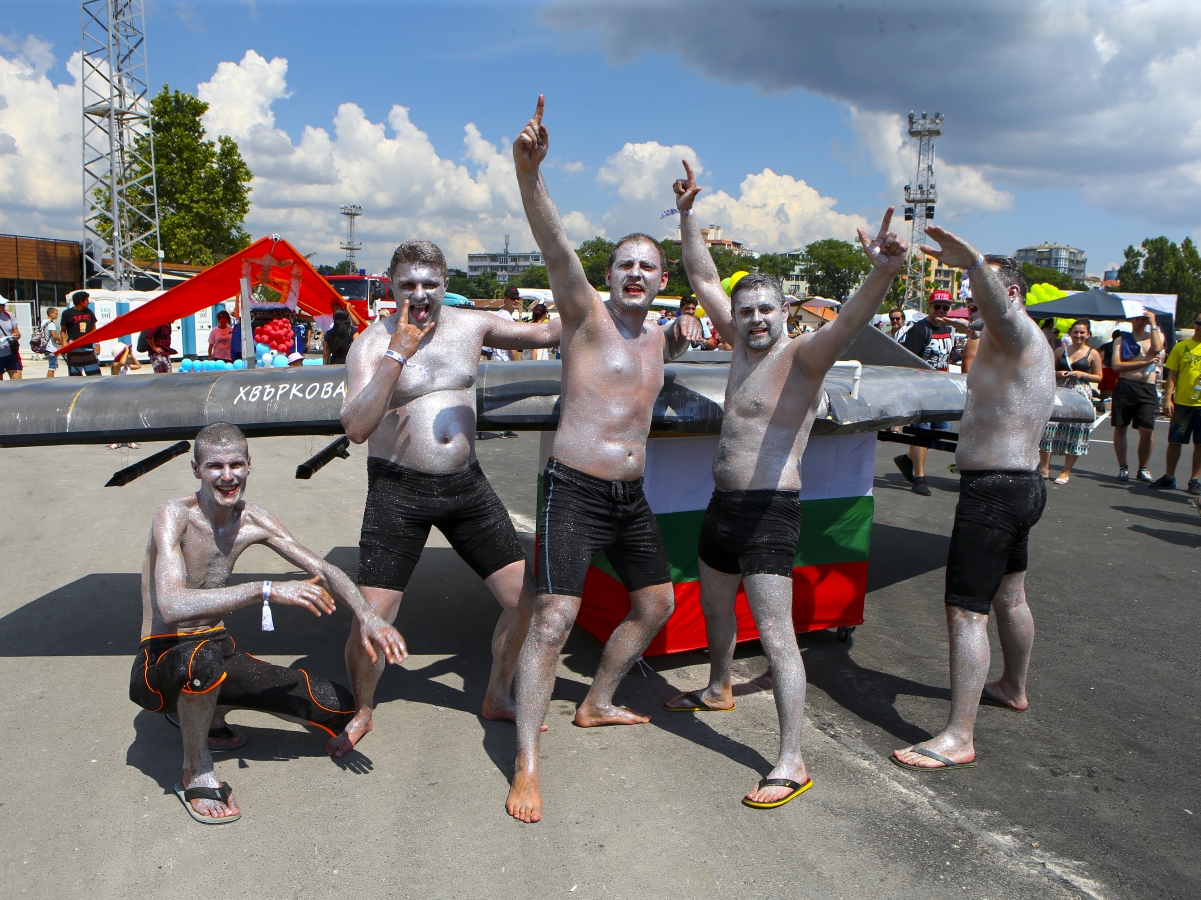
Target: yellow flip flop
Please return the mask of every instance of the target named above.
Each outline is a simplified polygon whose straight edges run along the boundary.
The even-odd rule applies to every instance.
[[[676,699],[689,703],[689,706],[670,706],[664,703],[664,709],[674,712],[720,712],[733,711],[736,707],[736,703],[728,708],[714,707],[706,703],[698,692],[690,692]]]
[[[758,809],[771,809],[779,807],[787,803],[796,797],[810,789],[813,785],[813,781],[810,777],[802,784],[789,779],[779,778],[762,778],[758,784],[759,788],[774,786],[788,787],[792,792],[779,800],[767,802],[754,801],[744,797],[741,802],[746,806]]]

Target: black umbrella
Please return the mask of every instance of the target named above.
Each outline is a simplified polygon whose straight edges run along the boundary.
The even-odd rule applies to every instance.
[[[1046,302],[1028,306],[1027,311],[1034,318],[1085,318],[1103,320],[1122,320],[1146,315],[1143,305],[1135,301],[1124,300],[1117,295],[1100,289],[1093,289]]]

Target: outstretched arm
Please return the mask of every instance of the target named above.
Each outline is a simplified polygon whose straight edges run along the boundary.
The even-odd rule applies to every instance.
[[[260,601],[263,593],[263,581],[208,589],[188,588],[186,566],[180,544],[187,522],[187,512],[177,503],[168,503],[157,509],[152,526],[152,539],[158,550],[154,571],[155,601],[163,621],[169,625],[190,621],[218,618]],[[315,615],[334,612],[334,602],[323,589],[308,581],[286,581],[274,585],[271,599],[287,605],[296,605],[307,609]]]
[[[314,581],[320,581],[353,612],[360,623],[361,642],[365,651],[374,663],[377,658],[374,644],[383,652],[387,661],[396,664],[402,663],[408,655],[404,640],[396,629],[384,621],[367,602],[354,584],[341,569],[327,562],[299,543],[294,538],[275,517],[260,508],[254,507],[256,523],[268,533],[264,543],[282,557],[310,574]]]
[[[588,307],[600,299],[588,281],[582,265],[567,239],[557,210],[541,175],[540,166],[549,149],[548,131],[542,122],[545,103],[543,95],[539,95],[535,113],[514,141],[513,150],[517,178],[525,211],[534,238],[545,258],[550,284],[555,296],[555,304],[561,316],[570,323],[582,319]]]
[[[852,343],[855,337],[877,312],[892,282],[905,260],[907,243],[889,229],[894,208],[890,206],[885,213],[878,233],[874,239],[869,240],[867,232],[863,228],[858,228],[858,237],[872,267],[859,289],[842,305],[837,318],[810,336],[794,343],[802,366],[812,373],[824,375]]]
[[[692,210],[695,199],[701,189],[696,184],[694,172],[687,161],[682,161],[687,178],[674,181],[673,187],[676,197],[676,208],[680,210],[680,227],[684,266],[690,285],[698,300],[723,340],[732,346],[735,342],[736,331],[733,325],[730,300],[721,286],[720,275],[701,235],[699,225]]]
[[[341,422],[346,433],[355,444],[365,442],[375,431],[388,411],[392,397],[403,367],[399,361],[386,355],[379,345],[383,342],[376,334],[367,340],[354,342],[347,356],[347,396],[341,411]],[[388,323],[396,323],[386,349],[393,351],[407,360],[416,352],[421,343],[436,328],[436,320],[421,329],[409,322],[409,301],[406,297],[398,315],[386,319],[377,326],[387,331]]]
[[[544,322],[534,323],[517,322],[500,316],[484,313],[487,320],[482,344],[489,347],[518,350],[554,347],[561,343],[562,323],[559,318],[548,319]]]
[[[931,225],[927,227],[926,234],[941,246],[921,245],[920,251],[950,266],[970,271],[969,276],[973,297],[983,320],[999,349],[1015,354],[1020,352],[1024,345],[1023,337],[1026,332],[1023,321],[1029,319],[1022,304],[1015,304],[1008,288],[991,267],[983,262],[983,256],[967,242],[943,228]]]

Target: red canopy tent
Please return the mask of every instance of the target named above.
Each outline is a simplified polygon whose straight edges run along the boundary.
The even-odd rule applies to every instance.
[[[302,310],[315,318],[332,316],[334,309],[346,307],[357,326],[364,326],[366,310],[357,310],[340,295],[293,246],[276,234],[258,240],[245,249],[153,299],[59,349],[57,353],[65,353],[80,345],[88,345],[137,333],[186,317],[231,297],[238,297],[238,318],[243,319],[243,309],[253,285],[265,285],[278,292],[281,298],[279,306]],[[255,308],[264,306],[256,301]]]

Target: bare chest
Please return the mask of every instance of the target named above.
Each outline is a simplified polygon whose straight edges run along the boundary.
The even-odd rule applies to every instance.
[[[736,356],[732,361],[726,396],[725,414],[727,418],[746,424],[760,422],[765,426],[770,423],[791,427],[802,422],[813,400],[813,390],[808,390],[790,356],[768,356],[758,361]]]
[[[427,345],[421,348],[404,367],[393,394],[394,400],[401,403],[436,392],[469,390],[474,387],[476,382],[479,353],[478,340],[473,346],[462,340],[447,340],[440,343],[436,338]]]
[[[191,520],[181,539],[180,548],[185,560],[187,585],[193,588],[211,588],[225,586],[238,558],[248,544],[244,530],[235,524],[216,531],[200,516],[200,521]]]

